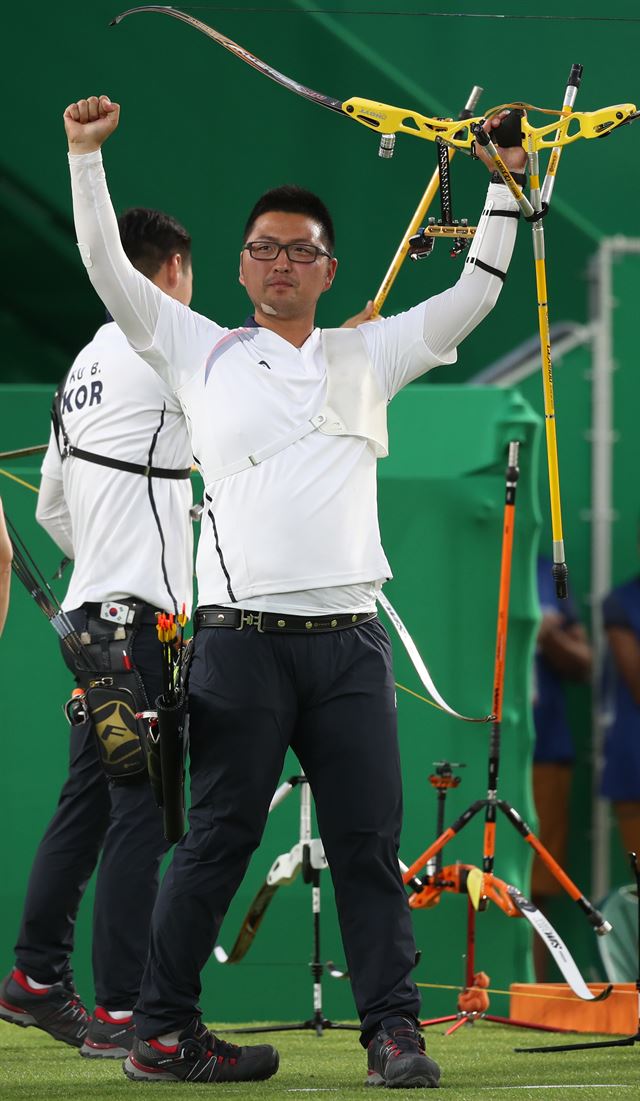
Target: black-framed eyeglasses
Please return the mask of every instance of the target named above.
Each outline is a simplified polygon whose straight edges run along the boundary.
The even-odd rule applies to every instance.
[[[253,259],[264,261],[274,261],[283,249],[289,260],[295,263],[310,264],[315,262],[319,256],[325,256],[331,259],[331,254],[325,250],[317,246],[309,244],[296,242],[284,244],[274,241],[262,241],[258,240],[249,242],[243,246],[242,252],[246,250]]]

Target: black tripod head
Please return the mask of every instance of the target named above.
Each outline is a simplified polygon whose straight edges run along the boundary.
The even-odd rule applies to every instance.
[[[461,777],[455,775],[452,770],[467,767],[465,763],[450,762],[444,761],[433,762],[434,772],[428,778],[431,785],[438,791],[445,791],[457,787],[461,781]]]

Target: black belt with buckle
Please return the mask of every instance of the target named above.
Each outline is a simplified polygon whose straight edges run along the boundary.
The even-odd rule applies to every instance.
[[[376,618],[376,611],[318,616],[311,615],[305,616],[282,613],[250,611],[238,608],[228,608],[214,605],[197,608],[195,615],[195,629],[220,627],[241,630],[247,627],[254,627],[260,632],[289,633],[300,633],[304,634],[337,631],[360,625]]]

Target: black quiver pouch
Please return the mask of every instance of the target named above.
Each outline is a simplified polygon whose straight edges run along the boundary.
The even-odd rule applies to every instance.
[[[146,760],[148,775],[155,803],[158,808],[162,808],[164,801],[162,781],[162,770],[160,752],[160,735],[157,714],[151,713],[153,717],[149,718],[145,736]]]
[[[135,715],[149,707],[141,680],[133,669],[107,673],[95,672],[79,674],[80,685],[85,689],[85,700],[92,722],[101,765],[108,778],[118,784],[140,778],[147,770],[146,755],[145,726]]]
[[[155,700],[157,718],[150,723],[146,735],[147,765],[151,785],[156,803],[163,810],[163,825],[165,838],[171,843],[179,841],[185,833],[185,777],[188,740],[187,687],[191,649],[191,641],[185,644],[185,654],[183,658],[181,683],[176,687],[174,704],[168,704],[162,695]]]
[[[135,668],[124,668],[123,655],[129,660],[137,624],[120,629],[91,616],[87,620],[87,631],[81,635],[88,663],[92,666],[89,670],[75,666],[76,679],[85,692],[85,703],[93,725],[100,762],[107,777],[114,782],[121,783],[142,779],[147,770],[146,753],[146,724],[135,715],[148,709],[149,705],[142,678]]]
[[[176,703],[168,706],[161,695],[156,701],[157,719],[157,755],[154,765],[159,764],[161,784],[164,835],[171,844],[181,839],[185,831],[185,770],[187,741],[186,722],[187,718],[186,693],[180,688],[176,693]],[[158,787],[157,781],[152,778],[151,783],[157,798]],[[151,778],[151,754],[149,754],[149,770]]]

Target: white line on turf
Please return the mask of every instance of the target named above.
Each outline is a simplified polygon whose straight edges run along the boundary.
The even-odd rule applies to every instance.
[[[529,1090],[538,1089],[542,1090],[557,1089],[590,1089],[605,1088],[628,1089],[632,1088],[631,1084],[607,1083],[597,1083],[571,1084],[564,1083],[560,1084],[536,1084],[475,1087],[478,1091],[519,1090],[525,1089]],[[287,1088],[284,1092],[328,1092],[337,1093],[338,1089],[322,1087],[299,1088]]]

